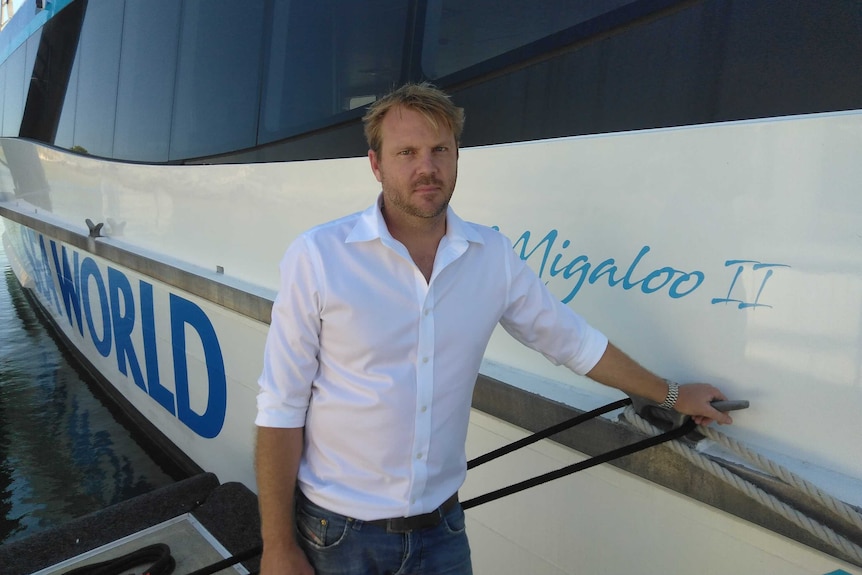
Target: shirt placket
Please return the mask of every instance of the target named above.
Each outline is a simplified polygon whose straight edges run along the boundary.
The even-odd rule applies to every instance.
[[[434,385],[435,328],[434,323],[434,292],[433,281],[429,286],[418,269],[416,290],[419,313],[416,376],[416,395],[411,468],[412,482],[409,506],[409,515],[414,515],[422,512],[423,499],[428,477],[428,456],[431,440],[432,397]]]

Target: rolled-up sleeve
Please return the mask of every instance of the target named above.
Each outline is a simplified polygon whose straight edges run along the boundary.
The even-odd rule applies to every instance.
[[[564,365],[576,373],[583,375],[590,371],[598,362],[607,348],[608,338],[601,332],[589,325],[585,319],[554,297],[541,280],[511,248],[508,262],[509,286],[508,302],[500,323],[509,334],[525,345],[541,353],[555,365]]]
[[[266,341],[262,371],[258,384],[256,425],[266,427],[296,428],[304,426],[313,382],[318,370],[320,323],[320,301],[319,282],[316,276],[314,255],[305,238],[301,236],[290,245],[280,264],[280,288],[272,308],[271,323]]]

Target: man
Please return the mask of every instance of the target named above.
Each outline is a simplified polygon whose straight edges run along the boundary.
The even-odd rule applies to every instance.
[[[445,94],[428,84],[406,85],[373,104],[364,118],[371,168],[383,191],[370,209],[317,227],[303,234],[289,247],[281,263],[281,289],[274,305],[258,399],[258,439],[256,461],[264,546],[261,574],[472,574],[463,514],[456,494],[466,475],[465,444],[473,386],[487,342],[497,322],[521,342],[554,361],[604,384],[671,406],[705,424],[713,420],[730,424],[730,418],[710,407],[711,400],[724,398],[720,391],[704,383],[677,387],[639,366],[555,297],[515,253],[506,238],[492,229],[462,221],[448,206],[456,183],[459,140],[464,116]]]

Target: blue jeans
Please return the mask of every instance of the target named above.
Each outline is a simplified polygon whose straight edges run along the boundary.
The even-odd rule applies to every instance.
[[[296,521],[298,539],[317,575],[472,575],[470,551],[465,529],[465,516],[460,504],[456,504],[436,527],[404,533],[390,533],[384,528],[332,512],[314,504],[298,493],[296,504]]]

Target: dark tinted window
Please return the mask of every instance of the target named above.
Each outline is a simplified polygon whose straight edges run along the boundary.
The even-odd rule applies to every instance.
[[[5,137],[8,136],[13,136],[16,134],[10,134],[6,129],[3,116],[3,112],[5,97],[5,88],[6,66],[5,63],[0,66],[0,134]]]
[[[862,108],[862,75],[856,73],[862,48],[862,14],[855,0],[839,0],[830,2],[702,2],[663,12],[659,18],[648,18],[585,37],[571,49],[522,68],[455,90],[455,101],[466,109],[468,118],[463,144],[469,146],[547,138]]]
[[[409,3],[402,0],[367,0],[346,2],[335,0],[296,2],[276,0],[274,4],[272,32],[265,64],[265,79],[259,141],[264,143],[297,133],[306,128],[319,127],[326,120],[367,104],[396,85],[400,77]]]
[[[78,93],[74,125],[73,144],[90,154],[108,157],[112,156],[120,50],[124,3],[113,0],[89,0],[82,28],[78,54]]]
[[[68,83],[66,94],[63,103],[54,143],[56,146],[70,149],[74,144],[74,131],[75,113],[77,106],[79,59],[76,55],[73,64]]]
[[[0,135],[7,137],[14,137],[19,135],[19,129],[23,114],[30,73],[32,69],[32,57],[27,55],[29,41],[19,45],[26,36],[29,23],[28,18],[13,18],[4,23],[3,33],[0,37],[0,103]],[[4,16],[14,13],[14,5],[6,7],[4,2]],[[35,46],[38,46],[38,41],[41,31],[37,31],[34,36],[36,40]]]
[[[632,4],[635,0],[551,0],[540,2],[501,2],[497,0],[429,0],[423,49],[422,66],[426,76],[433,79],[445,76],[523,46],[550,35],[590,20],[627,4]]]
[[[39,48],[43,30],[41,28],[27,39],[26,46],[25,82],[25,83],[29,88],[30,81],[38,78],[34,78],[34,64],[35,64]]]
[[[3,107],[3,135],[17,136],[24,108],[25,88],[26,44],[19,47],[7,60],[4,64],[5,72],[5,81]]]
[[[19,52],[24,50],[24,64],[21,77],[14,79],[21,82],[20,102],[16,101],[11,119],[5,119],[7,115],[6,110],[4,109],[4,116],[5,129],[9,129],[12,134],[16,135],[20,135],[20,129],[24,113],[28,91],[35,86],[38,90],[39,79],[34,77],[34,65],[38,51],[42,30],[40,29],[29,38],[25,44],[18,49]],[[8,97],[4,103],[5,109],[8,102]],[[18,94],[16,90],[16,99]]]
[[[27,55],[28,65],[27,69],[32,71],[19,136],[50,143],[55,141],[63,101],[66,95],[70,74],[76,55],[84,9],[84,2],[77,2],[67,6],[58,14],[53,17],[35,34],[28,41]]]
[[[176,95],[170,153],[171,159],[182,159],[250,147],[256,143],[260,81],[260,62],[264,26],[264,2],[238,2],[234,0],[187,0],[183,6]]]
[[[3,64],[0,73],[0,115],[2,115],[2,136],[18,136],[24,111],[27,93],[31,86],[31,77],[35,83],[39,80],[33,77],[33,70],[42,32],[40,28],[27,41],[16,49]]]
[[[126,0],[117,101],[114,157],[142,161],[164,162],[168,160],[176,70],[181,3],[174,0]]]
[[[856,71],[862,38],[858,0],[836,0],[801,3],[718,0],[691,3],[644,0],[547,0],[540,3],[485,0],[350,0],[259,0],[242,4],[232,0],[90,0],[84,31],[70,79],[55,143],[66,148],[78,144],[96,154],[146,161],[168,160],[219,161],[268,161],[334,157],[362,154],[361,108],[406,78],[417,80],[423,73],[451,92],[469,114],[463,144],[474,145],[792,114],[859,108],[862,77]],[[20,109],[3,75],[21,76],[16,56],[0,68],[0,111]],[[56,54],[74,54],[75,34],[55,48],[43,41],[38,61],[58,62]],[[55,66],[63,77],[49,82],[60,99],[69,65]],[[11,113],[2,126],[7,134],[21,112]],[[31,134],[52,133],[55,120]],[[179,57],[171,57],[176,29]],[[411,7],[429,11],[411,15]],[[170,117],[170,138],[164,134]]]

